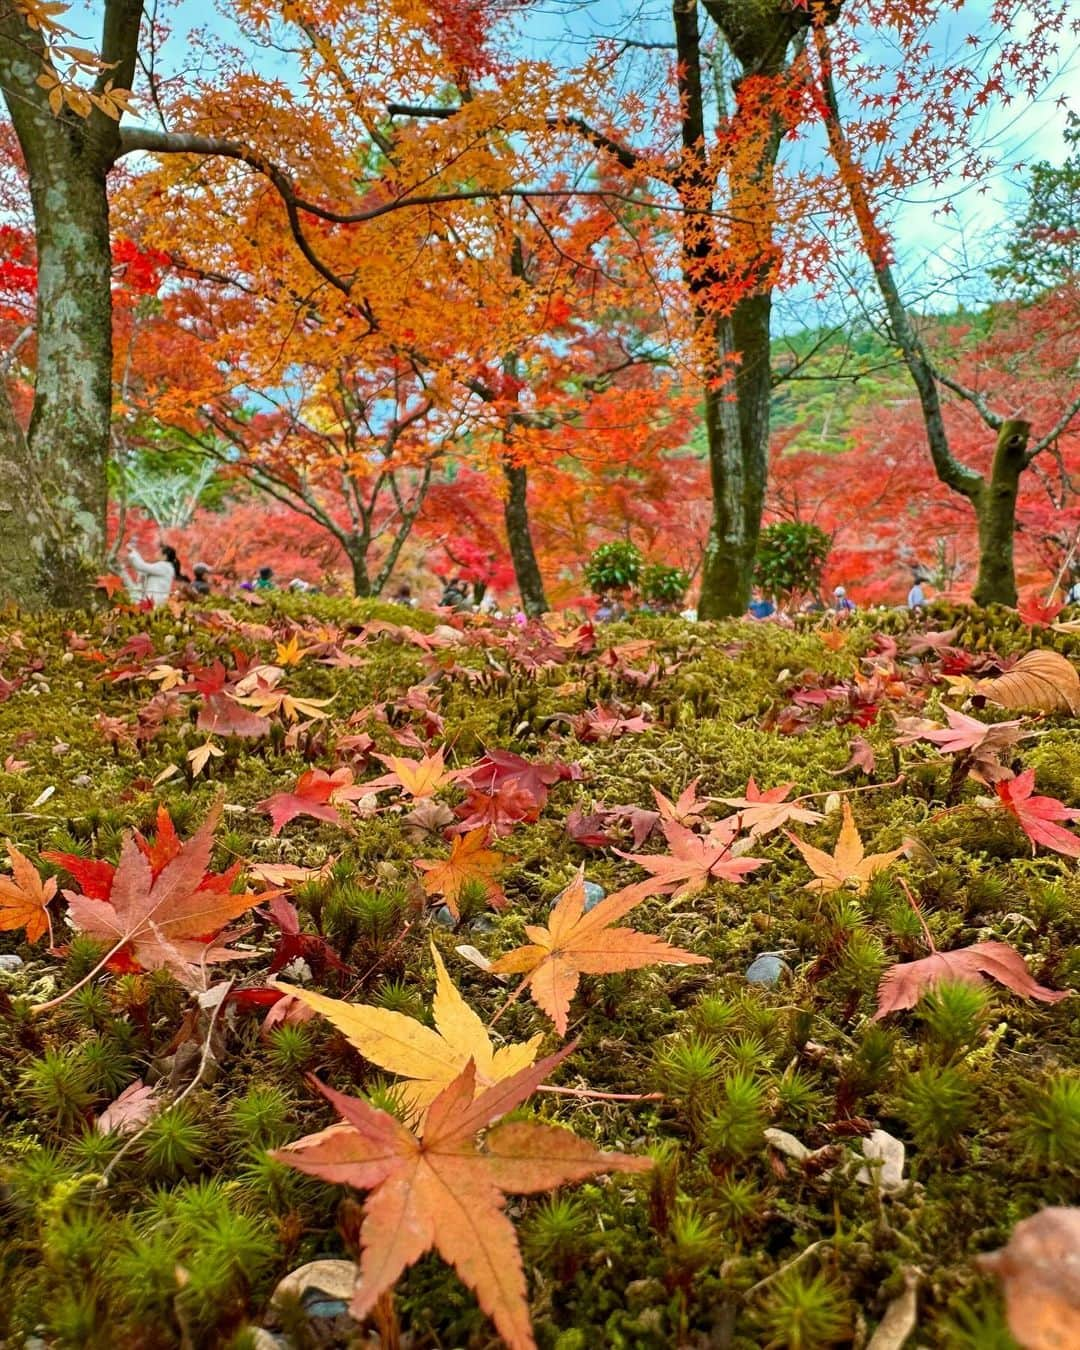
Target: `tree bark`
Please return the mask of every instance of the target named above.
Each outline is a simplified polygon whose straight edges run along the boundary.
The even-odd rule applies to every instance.
[[[782,138],[777,121],[750,130],[758,139],[753,171],[733,182],[729,206],[735,226],[731,243],[721,248],[706,210],[712,207],[715,184],[705,153],[705,110],[696,0],[674,0],[673,17],[679,64],[683,159],[676,185],[686,212],[682,268],[705,350],[704,404],[713,509],[703,562],[698,614],[705,620],[743,613],[749,600],[766,486],[769,435],[771,294],[775,280],[773,176]],[[809,20],[807,14],[782,0],[750,5],[744,0],[704,0],[705,7],[725,38],[744,78],[750,75],[779,76],[786,67],[789,45]],[[741,292],[729,315],[716,313],[715,292],[727,284]],[[740,79],[735,82],[735,124],[744,112]]]
[[[504,460],[503,467],[508,489],[504,507],[504,517],[510,552],[524,612],[531,617],[536,617],[546,612],[549,608],[544,589],[543,579],[531,537],[527,504],[527,492],[528,480],[525,466]]]
[[[107,466],[112,398],[111,264],[106,177],[119,149],[119,127],[96,108],[86,119],[66,110],[54,116],[37,78],[43,72],[44,44],[9,0],[0,0],[0,84],[27,166],[34,219],[38,270],[36,325],[36,374],[32,414],[25,436],[13,434],[9,418],[0,418],[0,596],[32,607],[85,605],[91,598],[93,580],[104,559],[106,542]],[[109,0],[103,22],[102,59],[112,63],[107,75],[119,89],[131,86],[143,0]]]
[[[1027,465],[1027,448],[1031,428],[1027,421],[1011,419],[1005,421],[1000,428],[990,475],[973,499],[978,525],[979,551],[979,570],[973,597],[977,603],[984,605],[995,603],[1013,607],[1017,604],[1013,548],[1016,525],[1016,506],[1021,476]]]

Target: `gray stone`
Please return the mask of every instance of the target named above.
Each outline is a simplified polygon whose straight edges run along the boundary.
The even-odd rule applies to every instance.
[[[0,954],[0,973],[13,973],[19,970],[23,967],[24,963],[21,957],[13,953]]]
[[[746,982],[771,986],[777,984],[785,973],[790,974],[790,968],[778,953],[768,952],[757,956],[746,970],[745,974]]]

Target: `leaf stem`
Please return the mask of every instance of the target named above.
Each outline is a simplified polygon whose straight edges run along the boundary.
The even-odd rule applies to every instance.
[[[522,979],[517,986],[498,1009],[487,1024],[489,1028],[494,1026],[521,996],[524,992],[528,983],[527,979]]]
[[[616,1093],[602,1092],[555,1085],[541,1084],[538,1091],[569,1096],[585,1100],[610,1101],[660,1101],[665,1100],[664,1095],[658,1092],[643,1094],[635,1093]]]
[[[170,1102],[163,1104],[158,1112],[137,1131],[129,1137],[107,1165],[97,1183],[95,1190],[101,1190],[108,1187],[111,1175],[118,1163],[147,1131],[155,1118],[163,1111],[180,1105],[200,1083],[205,1074],[212,1052],[213,1033],[222,1010],[236,981],[234,976],[228,980],[221,997],[210,1017],[198,1068],[190,1083]]]
[[[109,961],[125,946],[129,940],[126,936],[116,943],[101,959],[94,967],[75,984],[51,1000],[41,1004],[35,1005],[31,1008],[31,1014],[35,1016],[58,1006],[75,992],[85,985],[106,966]]]
[[[937,948],[920,908],[905,880],[898,877],[897,880],[904,891],[911,907],[919,920],[927,946],[932,954],[937,954]]]

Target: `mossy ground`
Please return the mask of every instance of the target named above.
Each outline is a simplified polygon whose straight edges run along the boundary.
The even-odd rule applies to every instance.
[[[673,798],[697,775],[701,796],[740,796],[751,774],[763,788],[792,780],[801,795],[888,782],[902,767],[904,783],[855,794],[856,819],[868,852],[894,848],[913,835],[929,850],[875,879],[865,894],[812,895],[804,861],[781,832],[754,848],[770,862],[740,887],[719,883],[682,902],[655,896],[635,911],[635,925],[712,958],[710,966],[584,978],[571,1015],[578,1048],[558,1081],[599,1092],[664,1094],[660,1102],[535,1098],[531,1107],[607,1147],[653,1152],[653,1173],[510,1202],[526,1260],[537,1340],[545,1348],[862,1344],[911,1269],[919,1271],[919,1346],[1010,1346],[996,1289],[975,1271],[972,1256],[1002,1244],[1014,1223],[1044,1205],[1077,1203],[1080,1162],[1080,999],[1029,1004],[996,987],[942,997],[881,1023],[870,1021],[884,966],[926,955],[921,930],[898,882],[908,881],[941,950],[995,937],[1015,944],[1038,980],[1058,988],[1080,985],[1080,879],[1074,861],[1041,853],[969,783],[948,807],[949,763],[933,753],[893,750],[891,714],[935,713],[948,689],[935,665],[861,727],[830,706],[800,735],[764,729],[802,670],[849,680],[883,626],[900,633],[907,618],[861,619],[839,639],[762,624],[697,625],[649,618],[602,633],[598,653],[537,670],[496,646],[473,643],[431,655],[386,633],[354,649],[362,665],[330,668],[307,658],[287,676],[291,691],[332,700],[329,718],[289,747],[282,727],[261,742],[224,741],[206,776],[190,780],[185,753],[203,741],[190,695],[155,736],[131,744],[101,717],[133,724],[157,687],[142,677],[113,681],[129,639],[148,633],[157,659],[270,660],[293,623],[352,625],[375,618],[431,631],[433,618],[387,607],[277,599],[223,631],[192,615],[104,615],[78,625],[17,615],[0,626],[0,677],[19,685],[1,704],[0,832],[33,857],[48,848],[115,860],[124,829],[152,832],[159,801],[187,835],[222,791],[227,802],[216,865],[241,857],[335,868],[293,898],[357,973],[322,989],[424,1016],[433,984],[428,942],[434,937],[467,1000],[489,1017],[506,992],[453,951],[468,942],[492,956],[520,942],[580,866],[607,890],[642,878],[633,862],[570,842],[563,823],[574,806],[653,805],[652,787]],[[264,1150],[329,1123],[303,1072],[382,1101],[384,1081],[321,1021],[260,1034],[260,1013],[233,1009],[222,1019],[213,1072],[126,1153],[103,1190],[96,1183],[123,1141],[88,1124],[135,1077],[185,1080],[176,1044],[189,996],[166,975],[105,975],[50,1015],[32,1017],[27,1004],[73,984],[97,955],[76,939],[65,961],[0,933],[0,947],[27,963],[0,980],[0,1206],[0,1343],[92,1347],[248,1346],[278,1279],[303,1262],[353,1251],[358,1201],[269,1161]],[[367,730],[384,753],[400,751],[389,732],[424,720],[404,707],[346,729],[355,710],[399,697],[422,682],[445,725],[436,739],[458,767],[493,747],[580,764],[583,778],[556,785],[540,818],[506,837],[508,910],[449,931],[418,905],[413,858],[443,855],[443,841],[411,842],[396,810],[340,828],[299,817],[275,840],[255,804],[312,765],[335,767],[337,738]],[[443,1263],[426,1257],[397,1285],[395,1311],[408,1346],[488,1346],[494,1335],[471,1295]],[[1043,793],[1080,801],[1080,749],[1075,722],[1057,717],[1019,749]],[[852,1145],[875,1127],[906,1142],[910,1183],[894,1194],[856,1180]],[[652,723],[645,733],[580,744],[563,716],[617,700]],[[1024,651],[1032,636],[1007,615],[967,614],[955,643],[971,653]],[[644,637],[656,644],[628,664],[660,671],[638,687],[602,650]],[[744,971],[760,952],[781,952],[789,973],[774,987],[747,984]],[[877,777],[839,776],[855,732],[878,750]],[[801,1165],[766,1145],[769,1125],[827,1152]],[[551,1027],[523,1001],[498,1024],[511,1040]],[[272,942],[257,922],[249,977],[258,983]],[[799,833],[831,851],[839,815]],[[297,1323],[294,1344],[319,1344]]]

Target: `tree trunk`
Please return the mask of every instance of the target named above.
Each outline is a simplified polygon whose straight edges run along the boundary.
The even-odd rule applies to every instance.
[[[1017,602],[1013,550],[1016,525],[1016,506],[1021,476],[1027,465],[1027,448],[1031,424],[1022,420],[1006,420],[1000,428],[990,476],[972,500],[977,516],[979,544],[979,570],[973,597],[977,603],[984,605],[994,603],[1015,607]]]
[[[702,89],[702,62],[696,0],[673,0],[673,18],[679,63],[683,161],[677,186],[687,217],[683,240],[682,274],[693,304],[704,351],[704,401],[713,508],[703,564],[698,616],[713,619],[743,613],[749,600],[766,486],[771,382],[770,357],[771,292],[775,284],[777,260],[773,232],[776,209],[773,178],[782,132],[776,116],[765,122],[745,99],[745,79],[750,76],[779,77],[785,70],[789,45],[809,21],[807,13],[783,0],[749,7],[744,0],[705,0],[705,6],[729,46],[740,69],[730,130],[740,128],[755,141],[752,168],[733,178],[727,210],[734,223],[729,241],[720,245],[711,218],[716,174],[705,153],[705,108]],[[738,295],[730,316],[717,312],[717,296],[728,286]]]
[[[25,436],[13,434],[7,418],[0,418],[0,596],[31,606],[87,604],[104,559],[106,542],[107,466],[112,397],[111,264],[106,178],[119,146],[118,125],[96,109],[85,119],[67,110],[55,116],[37,79],[43,68],[43,42],[7,0],[0,0],[0,84],[27,166],[34,219],[38,270],[35,391],[30,423]],[[100,53],[117,88],[130,87],[142,9],[141,0],[107,0]]]
[[[366,560],[366,552],[355,552],[348,549],[348,553],[353,575],[353,593],[356,598],[369,598],[373,594],[371,581]]]
[[[517,465],[505,460],[502,467],[509,487],[504,506],[504,516],[510,552],[524,612],[532,618],[548,611],[542,576],[532,541],[527,508],[527,471],[524,465]]]
[[[767,291],[739,301],[731,320],[717,320],[717,347],[729,360],[738,352],[739,360],[734,374],[735,401],[728,386],[705,388],[705,411],[713,505],[713,511],[703,565],[698,611],[701,619],[715,619],[744,613],[749,600],[767,481],[770,389],[770,330],[771,296]]]

